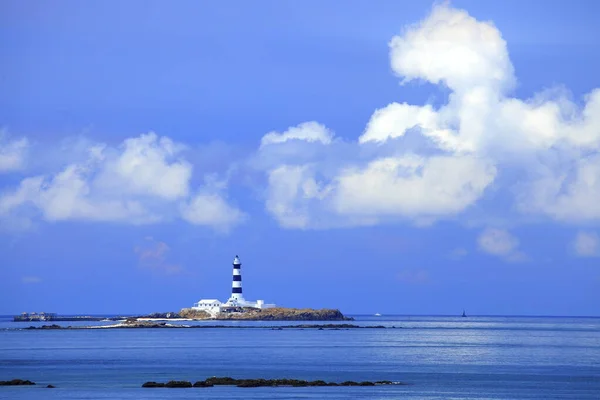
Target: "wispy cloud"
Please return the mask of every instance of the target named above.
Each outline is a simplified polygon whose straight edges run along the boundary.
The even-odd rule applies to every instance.
[[[168,254],[170,251],[170,247],[164,242],[158,241],[151,237],[146,237],[141,245],[135,247],[134,252],[138,255],[140,267],[146,269],[166,274],[180,274],[185,270],[179,265],[168,260]]]
[[[21,278],[21,282],[25,284],[34,284],[42,282],[42,280],[40,277],[36,276],[24,276]]]
[[[600,257],[600,238],[598,234],[594,232],[579,231],[573,243],[573,247],[575,252],[577,256],[582,257]]]
[[[416,285],[414,284],[425,284],[430,283],[430,276],[428,271],[421,269],[415,268],[417,269],[408,269],[402,270],[396,274],[396,279],[403,283]]]
[[[447,256],[451,259],[456,260],[462,259],[468,255],[468,251],[466,249],[462,248],[457,248],[450,252],[451,253]]]
[[[27,138],[24,138],[9,140],[5,131],[0,130],[0,173],[18,170],[24,166],[26,153],[29,146],[29,142]]]
[[[482,232],[478,238],[478,245],[481,250],[489,254],[500,257],[510,262],[522,262],[527,260],[527,256],[523,252],[519,250],[519,240],[507,231],[502,229],[488,228]]]

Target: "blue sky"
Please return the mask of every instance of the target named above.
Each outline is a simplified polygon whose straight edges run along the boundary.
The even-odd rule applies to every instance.
[[[179,310],[202,298],[227,299],[230,289],[231,262],[236,253],[242,258],[245,296],[293,307],[333,307],[348,313],[459,314],[464,307],[470,314],[599,315],[600,295],[600,50],[599,6],[595,1],[415,2],[322,1],[202,2],[31,2],[3,1],[0,14],[0,314],[33,311],[68,313],[117,313]]]

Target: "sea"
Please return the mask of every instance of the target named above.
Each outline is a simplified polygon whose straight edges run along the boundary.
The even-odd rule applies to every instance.
[[[600,318],[469,316],[465,318],[442,316],[357,316],[351,323],[363,326],[383,325],[387,329],[271,329],[276,325],[295,325],[299,322],[217,321],[232,328],[179,329],[92,329],[70,330],[23,330],[26,326],[48,324],[39,322],[16,323],[10,316],[0,317],[0,381],[17,378],[33,380],[38,385],[25,387],[0,387],[0,399],[376,399],[600,399]],[[188,380],[193,382],[212,376],[228,376],[236,378],[288,378],[342,382],[389,380],[406,384],[369,387],[288,387],[248,388],[226,387],[172,389],[140,387],[146,381]],[[62,325],[101,325],[115,322],[56,322]],[[193,324],[215,325],[215,322],[198,321]],[[54,389],[45,388],[49,384],[55,385]]]

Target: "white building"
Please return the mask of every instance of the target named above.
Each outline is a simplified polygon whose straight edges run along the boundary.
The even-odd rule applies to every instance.
[[[226,303],[222,303],[218,300],[214,299],[203,299],[193,305],[193,309],[205,311],[214,316],[226,308],[247,307],[262,309],[271,308],[275,307],[275,304],[268,304],[264,303],[264,300],[250,301],[244,299],[242,292],[242,286],[241,263],[239,258],[236,254],[233,264],[232,293]]]
[[[194,304],[193,309],[201,310],[207,312],[213,316],[220,312],[220,307],[221,309],[222,304],[219,300],[215,299],[203,299],[198,302]]]

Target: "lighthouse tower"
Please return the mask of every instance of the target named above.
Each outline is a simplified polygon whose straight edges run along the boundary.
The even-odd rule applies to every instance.
[[[227,303],[232,305],[236,305],[243,306],[245,303],[242,292],[242,286],[241,265],[240,258],[236,255],[233,262],[233,272],[232,289],[232,293],[230,298]]]
[[[265,300],[248,301],[244,299],[242,291],[241,262],[237,254],[233,261],[233,272],[231,296],[226,303],[222,303],[218,300],[214,299],[203,299],[193,305],[193,309],[206,311],[212,316],[214,317],[222,312],[237,312],[239,307],[264,309],[277,307],[275,304],[268,304],[263,301]]]

